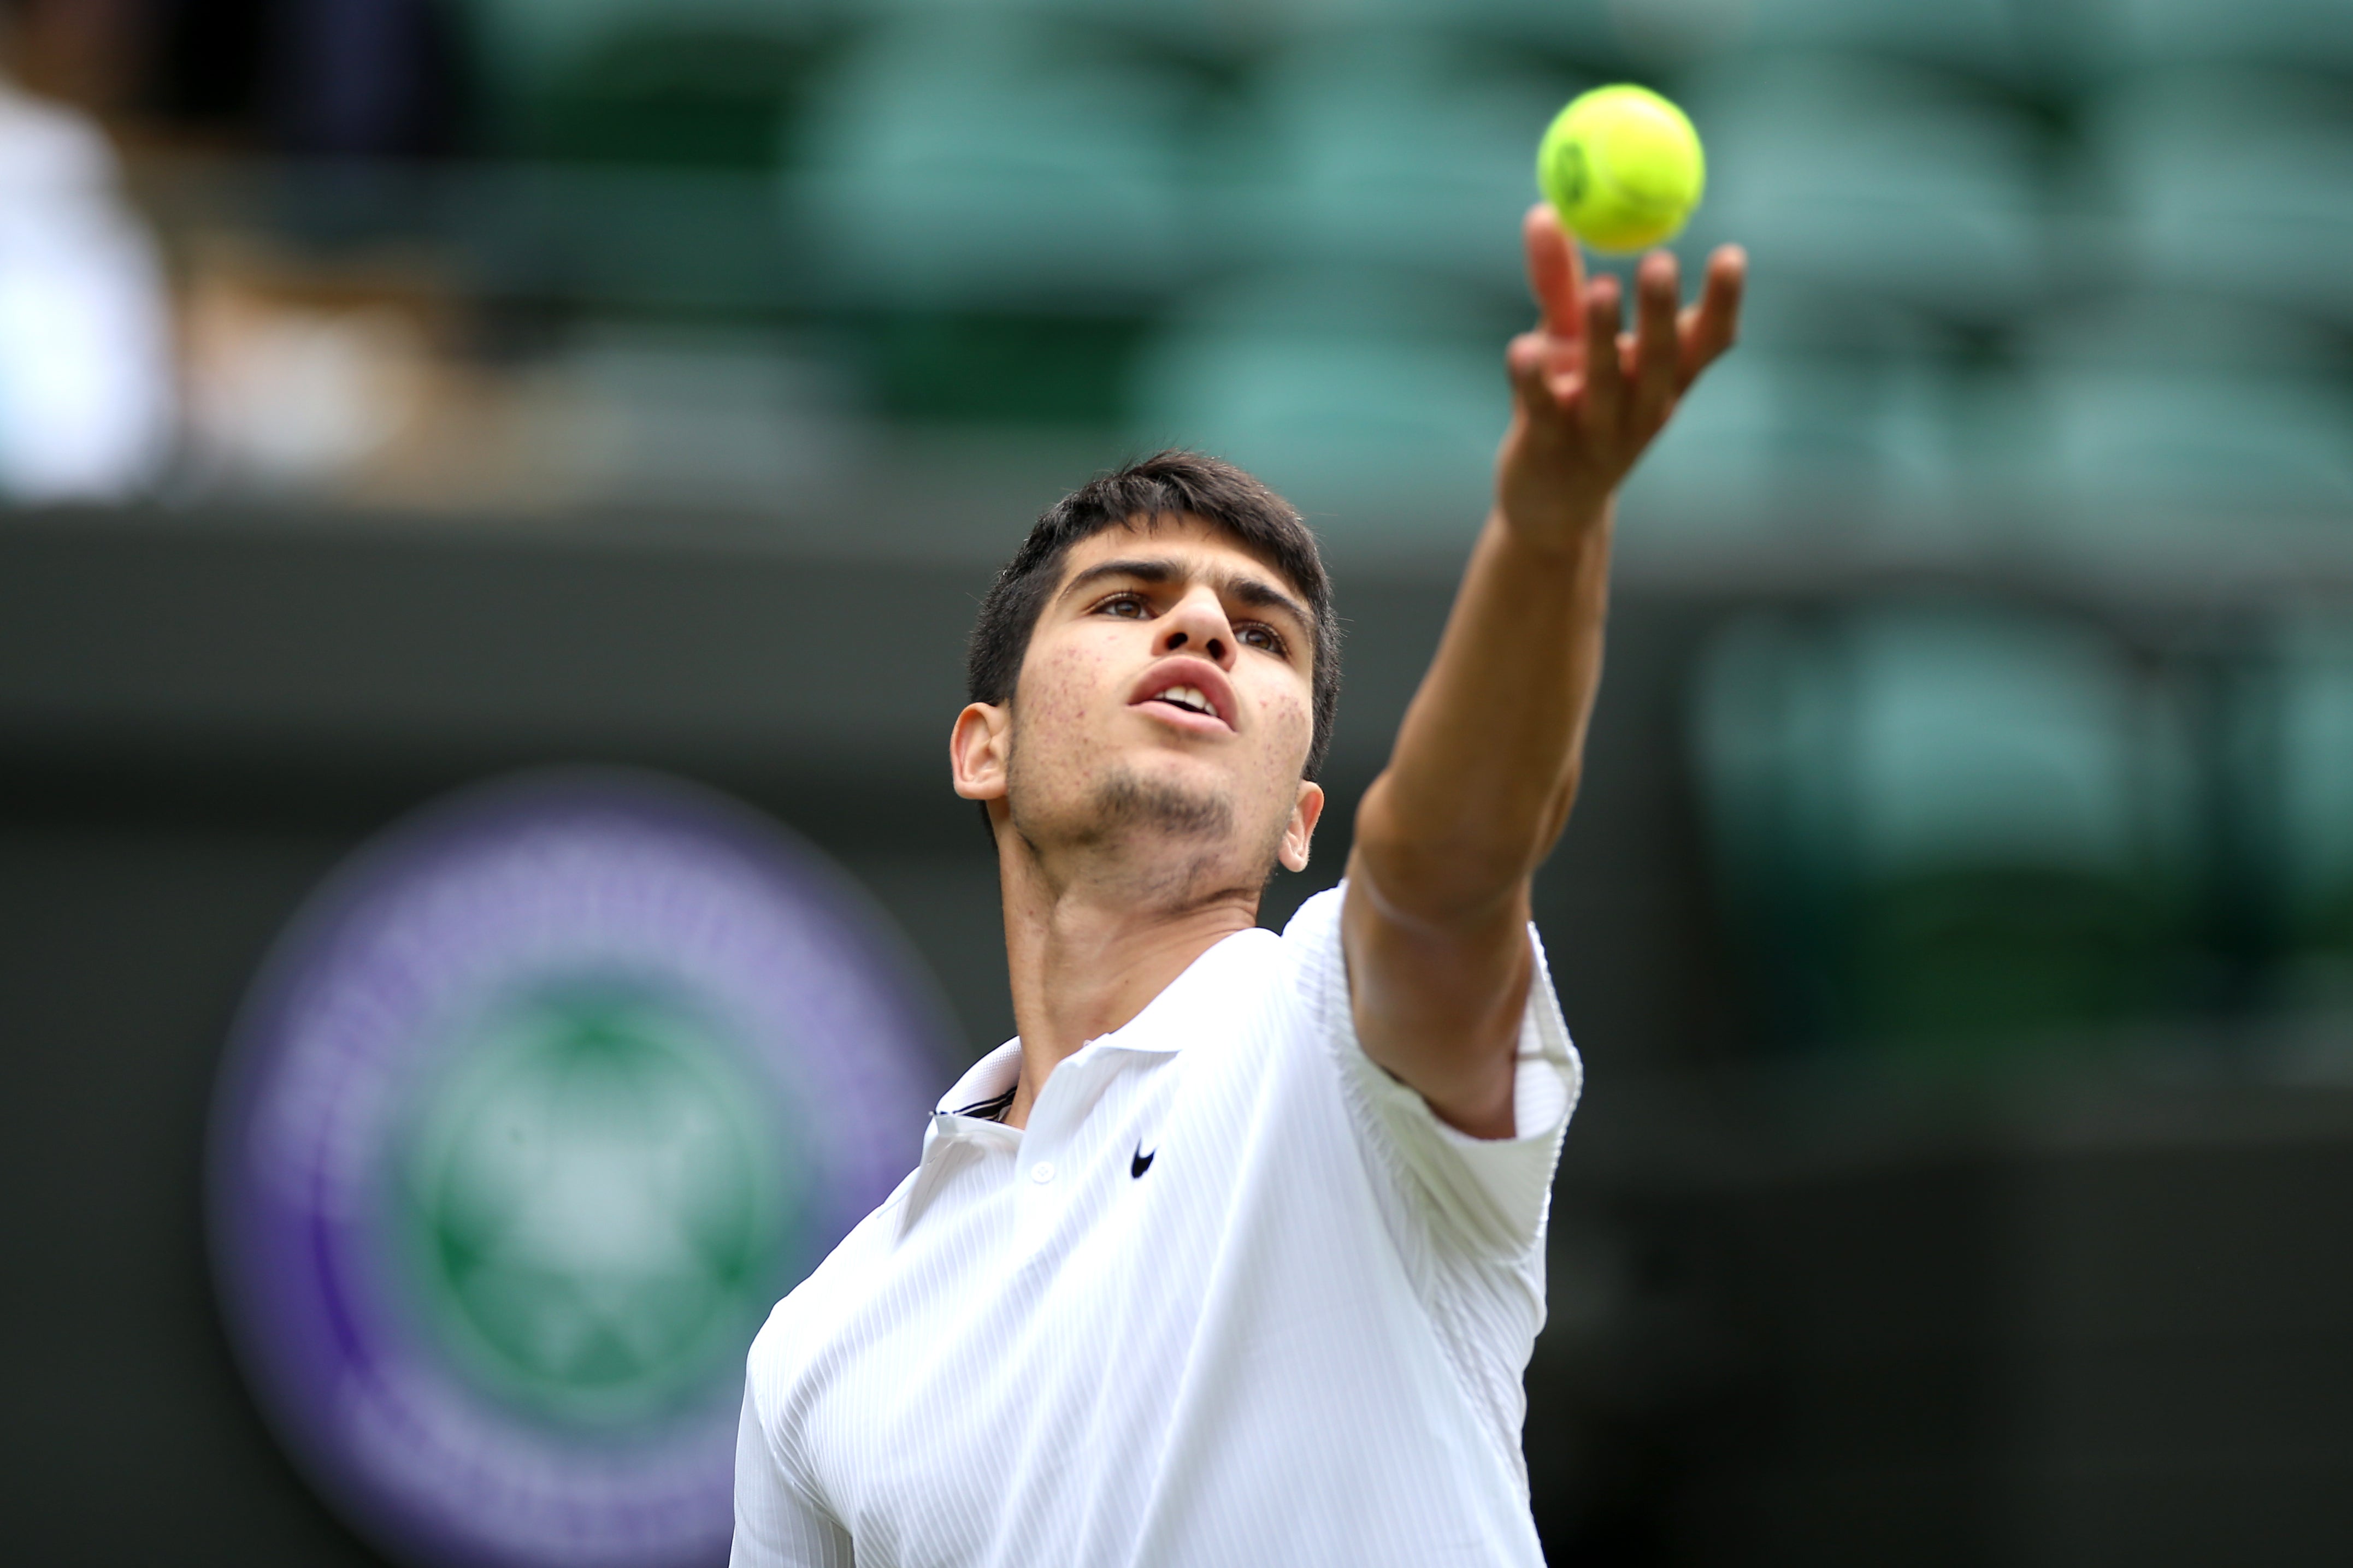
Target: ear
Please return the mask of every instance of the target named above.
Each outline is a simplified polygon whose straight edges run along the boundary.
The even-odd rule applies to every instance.
[[[1010,715],[1008,707],[976,702],[960,710],[951,733],[951,767],[955,791],[963,798],[983,801],[1003,798],[1007,793]]]
[[[1302,871],[1308,866],[1312,838],[1324,805],[1324,795],[1320,785],[1303,779],[1278,854],[1280,864],[1293,872]]]

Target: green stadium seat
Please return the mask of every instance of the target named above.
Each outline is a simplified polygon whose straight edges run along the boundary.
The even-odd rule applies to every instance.
[[[2311,323],[2283,313],[2200,295],[2132,294],[2054,308],[2019,334],[2048,479],[2056,490],[2132,526],[2146,526],[2151,504],[2229,525],[2246,513],[2286,510],[2339,517],[2353,506],[2353,366]]]
[[[1820,50],[1886,57],[2004,79],[2031,79],[2037,72],[2025,8],[2009,0],[1951,0],[1940,5],[1892,5],[1883,0],[1750,0],[1735,37],[1745,49],[1755,51]],[[1671,8],[1656,0],[1653,8]]]
[[[1219,453],[1259,472],[1317,521],[1344,535],[1387,528],[1437,534],[1470,529],[1485,511],[1495,444],[1508,416],[1508,389],[1501,366],[1502,338],[1475,300],[1461,299],[1419,278],[1302,269],[1264,275],[1207,291],[1175,314],[1139,361],[1134,405],[1137,445],[1183,444]]]
[[[1189,272],[1196,231],[1182,204],[1185,140],[1194,105],[1183,79],[1083,37],[1040,24],[972,16],[905,23],[880,29],[832,72],[814,98],[802,142],[807,171],[795,188],[791,221],[807,224],[831,251],[839,288],[883,305],[1091,310],[1156,301]]]
[[[1958,479],[1949,335],[1912,312],[1848,300],[1769,274],[1758,277],[1746,301],[1741,344],[1695,388],[1629,485],[1629,514],[1643,520],[1627,541],[1633,551],[1776,537],[1799,519],[1850,530],[1857,519],[1939,506],[1948,500]]]
[[[1789,545],[1854,545],[1856,528],[1947,506],[1957,479],[1954,429],[1946,405],[1948,390],[1933,362],[1746,348],[1713,370],[1629,482],[1629,514],[1644,519],[1631,551],[1683,550],[1739,540],[1778,538]],[[1827,537],[1787,538],[1791,527],[1825,531]]]
[[[2153,73],[2109,89],[2087,109],[2084,132],[2089,163],[2105,202],[2121,224],[2121,265],[2146,283],[2263,300],[2330,317],[2341,326],[2353,325],[2353,89],[2325,79],[2278,72],[2201,70]]]
[[[762,168],[777,160],[780,127],[811,62],[813,44],[831,8],[815,0],[470,0],[463,8],[488,105],[492,140],[512,152],[552,159]]]
[[[1888,57],[2003,78],[2031,74],[2035,59],[2021,10],[2008,0],[1954,0],[1940,5],[1888,5],[1884,0],[1357,0],[1339,10],[1354,24],[1404,25],[1540,49],[1599,68],[1651,72],[1725,51],[1833,50]]]
[[[2108,0],[2090,6],[2087,20],[2098,28],[2107,53],[2129,62],[2210,63],[2220,60],[2243,60],[2298,68],[2322,66],[2341,69],[2353,66],[2353,19],[2341,0]]]
[[[1180,58],[1213,58],[1262,41],[1282,14],[1279,6],[1262,16],[1209,0],[843,0],[837,10],[857,23],[890,22],[1011,23],[1125,39],[1162,49]]]
[[[1341,5],[1317,5],[1311,2],[1294,8],[1303,19],[1320,17],[1327,25],[1409,29],[1545,52],[1596,65],[1614,64],[1650,43],[1672,48],[1696,47],[1722,37],[1725,28],[1715,14],[1737,9],[1720,5],[1653,5],[1614,0],[1348,0]],[[1644,13],[1680,10],[1679,16],[1651,18]],[[1651,19],[1658,25],[1647,34],[1643,25]]]
[[[1971,323],[1996,323],[2036,297],[2044,277],[2040,133],[2021,114],[1934,75],[1902,68],[1815,57],[1723,61],[1697,72],[1683,100],[1710,150],[1708,195],[1693,225],[1692,248],[1719,238],[1748,245],[1759,276],[1781,275]]]
[[[1517,222],[1535,195],[1533,155],[1544,128],[1581,83],[1495,60],[1427,35],[1366,30],[1309,40],[1268,65],[1255,83],[1254,110],[1226,171],[1232,184],[1253,196],[1240,206],[1231,242],[1276,260],[1313,261],[1341,256],[1356,266],[1419,268],[1484,285],[1513,300],[1525,299]]]
[[[2191,826],[2180,737],[2118,647],[2093,627],[1989,601],[1923,600],[1836,609],[1752,612],[1719,633],[1697,669],[1691,733],[1728,910],[1759,960],[1777,1017],[1795,1039],[1871,1046],[1917,1060],[1957,1065],[2002,1059],[2080,1031],[2113,1028],[2163,1005],[2179,941]]]
[[[2097,367],[2073,367],[2050,375],[2040,390],[2049,416],[2053,475],[2063,491],[2127,528],[2140,528],[2152,520],[2118,507],[2154,502],[2226,529],[2251,512],[2283,510],[2339,518],[2353,508],[2353,403],[2332,385],[2209,372],[2161,375]]]

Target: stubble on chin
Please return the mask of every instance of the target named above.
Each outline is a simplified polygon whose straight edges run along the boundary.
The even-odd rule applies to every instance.
[[[1176,854],[1148,879],[1172,897],[1181,889],[1198,894],[1206,889],[1259,890],[1274,874],[1285,824],[1276,823],[1263,844],[1240,844],[1240,815],[1227,793],[1186,788],[1173,782],[1122,770],[1104,776],[1092,797],[1092,847],[1099,851],[1134,848],[1155,841]]]
[[[1281,825],[1267,844],[1244,847],[1236,843],[1238,814],[1233,801],[1222,791],[1192,787],[1123,767],[1106,772],[1079,798],[1042,821],[1021,809],[1020,802],[1036,797],[1022,789],[1018,747],[1012,781],[1013,827],[1036,855],[1057,859],[1048,846],[1079,856],[1120,880],[1134,882],[1133,896],[1151,901],[1198,898],[1204,889],[1260,889],[1273,876],[1281,840]]]
[[[1215,790],[1189,789],[1171,780],[1152,777],[1121,766],[1103,773],[1071,795],[1033,787],[1017,746],[1008,781],[1013,827],[1036,853],[1056,848],[1092,855],[1139,847],[1151,841],[1180,843],[1194,850],[1211,849],[1231,841],[1236,813],[1229,798]]]
[[[1102,778],[1090,803],[1092,831],[1086,836],[1099,843],[1145,832],[1178,839],[1225,841],[1233,834],[1235,816],[1231,801],[1221,793],[1185,789],[1170,780],[1149,778],[1122,768]]]

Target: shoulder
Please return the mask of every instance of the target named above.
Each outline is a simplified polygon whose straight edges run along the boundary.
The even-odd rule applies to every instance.
[[[1475,1138],[1443,1122],[1417,1091],[1368,1058],[1357,1036],[1341,925],[1345,883],[1304,904],[1284,931],[1293,988],[1339,1079],[1356,1133],[1372,1153],[1396,1206],[1390,1215],[1400,1234],[1426,1238],[1450,1255],[1524,1266],[1539,1256],[1553,1176],[1568,1122],[1582,1092],[1583,1065],[1571,1041],[1535,928],[1526,928],[1534,970],[1514,1049],[1513,1130],[1508,1137]]]
[[[1152,1048],[1183,1043],[1189,1055],[1197,1045],[1237,1042],[1261,1032],[1270,1014],[1287,1001],[1285,982],[1293,963],[1287,937],[1262,928],[1248,928],[1228,934],[1203,952],[1116,1037],[1124,1043]]]
[[[885,1201],[865,1216],[805,1279],[776,1304],[753,1342],[747,1368],[751,1387],[764,1400],[801,1378],[844,1318],[865,1299],[873,1274],[889,1253],[916,1173],[910,1173]]]
[[[1283,927],[1281,939],[1286,950],[1298,951],[1327,940],[1336,942],[1346,886],[1345,881],[1314,894],[1303,902]]]
[[[1345,883],[1315,894],[1303,903],[1282,929],[1276,962],[1289,994],[1313,1017],[1322,1018],[1336,1004],[1345,1012],[1347,995],[1347,975],[1341,920],[1345,892]]]

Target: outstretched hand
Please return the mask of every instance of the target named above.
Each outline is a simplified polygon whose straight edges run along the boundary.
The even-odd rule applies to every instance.
[[[1734,342],[1747,258],[1738,247],[1722,246],[1710,258],[1699,302],[1679,310],[1678,268],[1672,254],[1657,249],[1643,258],[1637,270],[1636,329],[1623,331],[1618,279],[1607,275],[1587,281],[1576,247],[1547,204],[1539,202],[1525,215],[1524,232],[1530,283],[1542,311],[1537,328],[1511,341],[1505,360],[1514,388],[1514,412],[1498,461],[1498,502],[1506,522],[1532,542],[1565,545],[1600,519],[1611,496],[1699,374]]]

